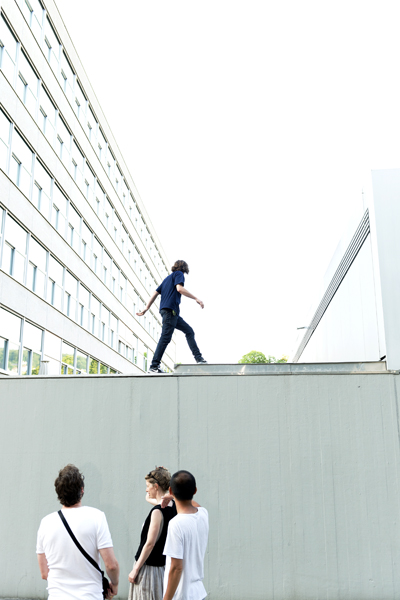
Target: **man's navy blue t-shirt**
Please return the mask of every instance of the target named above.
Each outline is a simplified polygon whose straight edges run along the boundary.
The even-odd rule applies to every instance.
[[[177,291],[176,287],[179,283],[184,287],[184,274],[180,271],[175,271],[165,278],[156,291],[161,294],[160,311],[166,308],[175,311],[176,314],[179,315],[179,305],[181,301],[181,294]]]

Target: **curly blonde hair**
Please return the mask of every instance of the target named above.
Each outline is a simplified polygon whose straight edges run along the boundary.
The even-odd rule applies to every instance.
[[[157,483],[164,492],[168,491],[170,484],[171,477],[171,473],[167,469],[162,466],[160,466],[151,471],[145,476],[145,480],[153,484]]]

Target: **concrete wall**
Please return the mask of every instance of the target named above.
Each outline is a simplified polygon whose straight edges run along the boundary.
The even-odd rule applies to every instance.
[[[45,583],[40,578],[35,556],[35,537],[41,517],[58,508],[53,486],[58,469],[70,461],[80,466],[86,477],[85,503],[106,511],[121,569],[120,598],[127,598],[127,578],[138,543],[141,525],[150,506],[144,500],[144,475],[157,464],[192,470],[198,480],[198,501],[210,510],[210,539],[206,562],[206,589],[213,600],[249,600],[392,599],[400,596],[400,495],[398,395],[399,375],[389,374],[282,374],[245,376],[136,376],[45,378],[8,378],[0,381],[0,409],[2,428],[0,447],[0,535],[3,543],[0,597],[46,598]]]

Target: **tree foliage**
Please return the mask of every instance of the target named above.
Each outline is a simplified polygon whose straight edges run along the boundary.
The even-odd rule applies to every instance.
[[[288,356],[283,356],[279,359],[273,356],[268,355],[268,359],[262,352],[256,351],[252,351],[243,356],[238,362],[241,364],[259,364],[282,363],[286,363],[288,359]]]

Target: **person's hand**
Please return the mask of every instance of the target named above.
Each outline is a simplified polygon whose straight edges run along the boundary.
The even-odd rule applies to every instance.
[[[128,579],[130,583],[136,583],[136,580],[139,573],[139,571],[135,566],[129,574]]]
[[[108,599],[110,599],[117,595],[118,591],[118,584],[112,584],[110,581],[109,586],[109,588],[107,596]]]
[[[139,312],[136,313],[136,315],[141,317],[142,316],[146,313],[148,309],[146,307],[143,311]]]
[[[166,508],[170,503],[173,499],[173,496],[169,494],[166,494],[162,497],[161,502],[161,508]]]
[[[204,308],[204,303],[200,300],[196,298],[196,302],[200,305],[203,310]]]

